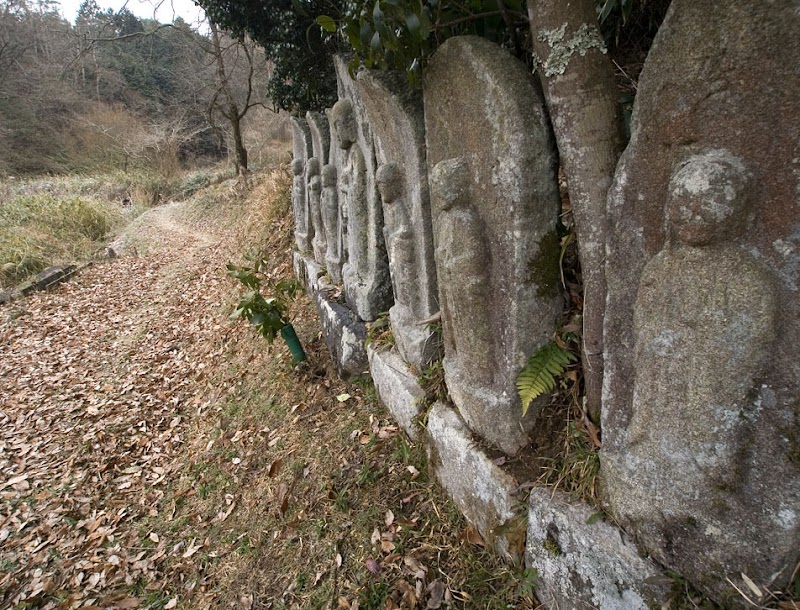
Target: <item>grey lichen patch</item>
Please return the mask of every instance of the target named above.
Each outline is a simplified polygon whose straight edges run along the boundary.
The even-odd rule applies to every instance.
[[[537,296],[547,298],[557,297],[559,293],[560,271],[560,240],[556,231],[552,230],[543,236],[539,243],[538,253],[530,259],[528,266],[528,281],[536,286]]]
[[[591,49],[596,49],[605,55],[607,51],[601,35],[597,27],[583,23],[570,39],[564,40],[567,26],[565,22],[560,28],[549,30],[541,30],[538,35],[538,40],[547,44],[551,49],[550,55],[544,60],[539,59],[544,75],[548,77],[564,74],[573,54],[578,53],[583,57]]]

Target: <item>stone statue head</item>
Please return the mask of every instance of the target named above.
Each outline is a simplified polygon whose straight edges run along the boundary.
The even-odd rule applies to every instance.
[[[304,162],[300,159],[294,159],[291,164],[291,168],[293,175],[297,176],[302,175],[304,167]]]
[[[337,176],[336,167],[331,164],[326,164],[322,169],[321,178],[322,176],[322,187],[336,187]]]
[[[357,133],[355,115],[351,101],[344,99],[336,102],[333,107],[331,113],[337,144],[341,149],[348,149],[357,141]]]
[[[468,164],[463,158],[459,158],[440,161],[434,168],[431,175],[431,198],[437,206],[439,212],[448,210],[454,207],[465,207],[469,206],[470,177]]]
[[[745,228],[751,197],[751,175],[744,163],[728,151],[716,149],[693,155],[679,164],[673,173],[669,183],[667,213],[672,233],[679,241],[691,246],[702,246],[720,242],[735,236]]]
[[[318,159],[312,156],[307,163],[307,172],[309,179],[313,176],[319,175],[320,171],[320,164]]]
[[[397,200],[402,194],[404,189],[402,172],[396,163],[388,163],[380,166],[376,173],[376,181],[384,204],[390,204]]]

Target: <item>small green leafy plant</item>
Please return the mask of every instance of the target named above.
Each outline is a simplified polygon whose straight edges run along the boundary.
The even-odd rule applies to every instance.
[[[298,291],[299,285],[295,280],[289,279],[272,280],[267,270],[268,261],[263,258],[258,258],[253,266],[238,266],[231,263],[226,264],[229,275],[237,279],[249,289],[241,298],[235,310],[230,317],[234,319],[246,319],[271,344],[280,332],[290,347],[295,362],[305,360],[305,355],[291,326],[288,314],[288,304]],[[265,287],[274,296],[264,297],[261,293]]]
[[[517,386],[523,409],[523,416],[527,411],[531,402],[541,395],[551,391],[555,388],[558,376],[563,375],[569,365],[577,360],[576,356],[570,351],[558,345],[554,340],[540,348],[536,353],[531,356],[519,375],[517,381]]]
[[[366,339],[365,346],[373,345],[378,348],[389,347],[393,346],[396,342],[392,330],[388,312],[382,312],[374,322],[368,324],[367,338]]]

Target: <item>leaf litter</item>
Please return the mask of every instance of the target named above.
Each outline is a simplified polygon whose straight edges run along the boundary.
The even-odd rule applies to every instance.
[[[154,208],[126,230],[137,254],[90,266],[67,285],[0,308],[0,601],[2,607],[71,608],[426,608],[534,608],[537,603],[522,592],[515,571],[483,551],[483,542],[430,480],[423,448],[407,439],[389,419],[370,383],[345,383],[334,376],[312,304],[305,296],[292,306],[293,319],[311,357],[308,366],[293,369],[287,348],[277,343],[269,347],[246,326],[233,326],[226,319],[238,295],[223,266],[247,244],[259,243],[273,257],[276,275],[291,277],[291,232],[286,169],[251,176],[249,183],[229,181],[200,193],[194,200]]]

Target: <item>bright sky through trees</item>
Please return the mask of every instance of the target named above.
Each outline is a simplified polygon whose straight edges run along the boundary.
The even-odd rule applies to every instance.
[[[139,18],[155,19],[162,23],[171,23],[179,16],[192,26],[197,26],[205,17],[205,12],[191,0],[98,0],[99,7],[104,10],[108,8],[118,11],[124,6]],[[73,23],[82,0],[60,0],[61,12],[67,20]]]

